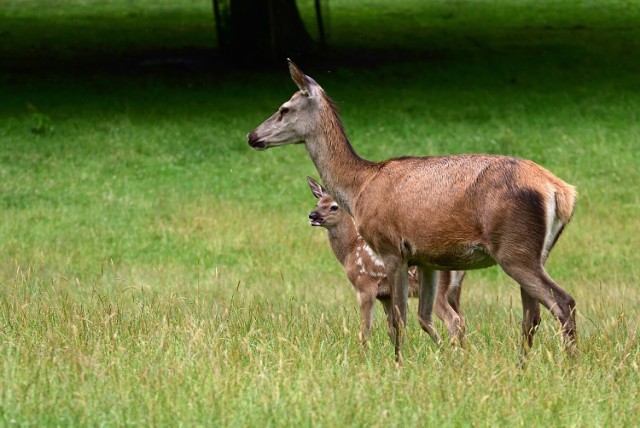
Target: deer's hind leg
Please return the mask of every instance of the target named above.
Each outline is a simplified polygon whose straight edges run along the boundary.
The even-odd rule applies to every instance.
[[[570,352],[575,351],[576,330],[575,313],[575,301],[572,296],[557,285],[548,275],[541,264],[536,262],[537,266],[515,266],[511,264],[501,265],[507,274],[517,281],[521,287],[524,317],[522,330],[524,351],[532,345],[534,334],[540,319],[538,302],[542,303],[560,322],[562,334],[567,348]]]
[[[533,342],[533,337],[540,317],[538,303],[542,303],[560,322],[565,343],[570,352],[574,352],[576,342],[575,301],[571,295],[558,286],[549,276],[544,268],[544,264],[564,225],[557,219],[555,196],[546,196],[532,189],[519,189],[512,195],[514,204],[511,210],[504,211],[496,224],[489,228],[492,232],[488,239],[491,254],[506,273],[520,284],[522,301],[523,317],[522,331],[523,351],[527,350]]]
[[[495,229],[496,235],[489,238],[496,250],[491,252],[494,258],[507,274],[520,284],[524,315],[523,324],[523,345],[528,348],[532,343],[536,327],[539,322],[539,311],[538,302],[544,305],[560,322],[565,343],[570,353],[575,350],[576,329],[575,316],[575,301],[571,295],[557,285],[546,272],[544,265],[549,252],[562,229],[562,224],[556,221],[554,200],[545,201],[541,194],[531,191],[522,190],[515,198],[518,202],[517,210],[503,213],[501,220],[504,227]]]
[[[526,354],[533,344],[534,336],[541,321],[540,308],[540,303],[521,287],[520,290],[523,310],[522,333],[522,348],[523,354]]]

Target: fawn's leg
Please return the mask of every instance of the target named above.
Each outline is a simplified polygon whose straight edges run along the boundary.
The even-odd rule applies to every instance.
[[[449,303],[459,317],[460,322],[459,329],[459,335],[460,339],[464,339],[466,328],[466,323],[463,314],[461,313],[460,302],[462,287],[462,283],[466,275],[466,271],[451,271],[451,280],[449,284],[449,291],[447,297]]]
[[[359,338],[363,346],[367,347],[371,333],[375,304],[375,296],[365,292],[359,292],[357,295],[358,301],[360,305],[361,318]]]
[[[432,316],[433,307],[437,292],[438,276],[438,271],[419,267],[418,266],[420,286],[418,315],[420,324],[423,330],[429,334],[436,343],[440,346],[442,341],[433,325]]]
[[[451,344],[456,344],[460,342],[461,337],[461,318],[449,301],[449,295],[451,291],[450,287],[453,279],[453,273],[448,271],[442,271],[437,273],[438,275],[437,294],[435,304],[435,312],[445,323],[447,327]]]

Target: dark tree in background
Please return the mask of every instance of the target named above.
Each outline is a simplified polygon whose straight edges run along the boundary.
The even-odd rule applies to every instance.
[[[213,3],[219,46],[225,54],[235,59],[243,61],[259,61],[272,63],[282,60],[287,57],[300,57],[310,52],[313,47],[313,42],[304,25],[297,7],[295,0],[213,0]]]

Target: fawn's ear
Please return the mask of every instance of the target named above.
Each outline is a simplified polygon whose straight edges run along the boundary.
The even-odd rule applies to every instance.
[[[310,93],[309,80],[293,61],[291,59],[287,58],[290,73],[292,78],[294,82],[298,87],[301,93],[307,97]]]
[[[318,199],[322,198],[325,194],[325,189],[311,177],[307,177],[308,183],[311,189],[312,194]]]

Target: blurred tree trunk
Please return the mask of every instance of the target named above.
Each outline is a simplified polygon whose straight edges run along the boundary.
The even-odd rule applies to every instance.
[[[295,0],[213,0],[214,12],[216,19],[218,33],[219,45],[223,52],[233,58],[248,62],[259,61],[271,63],[281,61],[288,57],[299,57],[310,52],[313,47],[313,42],[305,28],[297,7]]]

